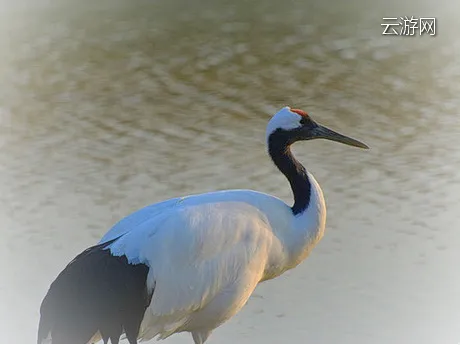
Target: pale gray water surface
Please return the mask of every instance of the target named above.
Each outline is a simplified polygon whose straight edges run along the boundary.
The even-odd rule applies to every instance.
[[[225,188],[251,188],[292,200],[288,184],[267,158],[264,143],[265,126],[271,114],[286,103],[308,110],[317,121],[366,142],[373,149],[364,151],[325,141],[298,144],[294,150],[322,185],[328,206],[327,233],[307,261],[281,278],[262,284],[241,313],[213,333],[210,342],[460,342],[459,216],[460,207],[460,46],[456,2],[409,3],[358,1],[21,1],[0,1],[0,227],[1,231],[0,332],[1,342],[35,342],[39,305],[49,285],[65,264],[83,249],[96,242],[114,222],[142,206],[171,197]],[[437,37],[381,36],[383,16],[437,16]],[[166,342],[192,342],[188,334],[170,337]]]

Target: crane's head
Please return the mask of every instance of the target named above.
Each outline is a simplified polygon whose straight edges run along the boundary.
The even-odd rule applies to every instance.
[[[323,126],[313,121],[309,115],[305,111],[298,109],[293,109],[286,106],[277,112],[268,123],[266,135],[268,140],[271,136],[275,136],[280,140],[285,141],[284,144],[289,145],[297,141],[316,139],[322,138],[361,148],[368,149],[369,147],[365,144],[352,138],[345,136]]]

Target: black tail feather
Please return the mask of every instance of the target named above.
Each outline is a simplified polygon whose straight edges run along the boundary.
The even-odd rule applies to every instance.
[[[41,315],[37,339],[38,344],[42,342],[51,334],[52,343],[87,343],[98,330],[106,344],[110,338],[111,343],[118,343],[120,336],[124,332],[131,343],[136,343],[141,323],[146,309],[150,303],[153,291],[149,292],[146,285],[147,276],[149,269],[145,264],[130,264],[125,256],[113,256],[105,247],[117,239],[88,248],[69,263],[52,284],[42,303],[40,310]]]

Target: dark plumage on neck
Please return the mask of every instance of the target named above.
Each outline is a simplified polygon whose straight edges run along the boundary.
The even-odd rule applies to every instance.
[[[268,140],[268,151],[271,158],[280,171],[284,174],[290,183],[294,198],[294,203],[291,208],[294,215],[297,215],[302,213],[308,208],[310,200],[311,186],[306,169],[300,162],[296,160],[291,151],[290,147],[295,141],[295,134],[290,132],[289,130],[278,129],[269,135]]]

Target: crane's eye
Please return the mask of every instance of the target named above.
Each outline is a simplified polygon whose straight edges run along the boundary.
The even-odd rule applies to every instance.
[[[301,121],[300,119],[300,123],[303,125],[306,125],[310,123],[311,121],[309,117],[307,116],[302,116]]]
[[[303,116],[300,121],[301,126],[304,128],[312,129],[318,126],[317,125],[307,114],[307,116]]]
[[[307,112],[303,110],[299,109],[289,109],[293,112],[301,116],[300,124],[305,125],[309,124],[311,121],[309,117]]]

